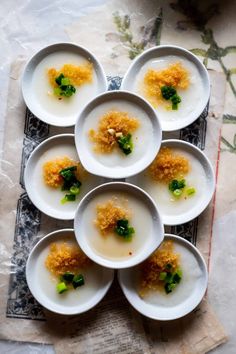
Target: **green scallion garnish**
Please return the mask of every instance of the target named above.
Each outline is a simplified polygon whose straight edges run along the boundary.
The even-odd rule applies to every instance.
[[[131,134],[127,134],[122,136],[117,140],[119,148],[122,150],[125,155],[127,155],[131,153],[133,149],[132,136]]]
[[[59,284],[58,282],[56,289],[57,287],[57,291],[60,295],[61,294],[68,290],[68,288],[65,282],[60,282]]]
[[[175,88],[171,86],[165,86],[167,85],[161,87],[161,89],[162,97],[167,100],[171,100],[172,104],[172,110],[176,110],[178,109],[178,105],[181,101],[181,97],[177,94],[177,92]]]
[[[67,202],[75,201],[76,199],[76,194],[77,196],[80,192],[81,183],[77,178],[75,174],[77,170],[77,166],[72,166],[61,170],[59,173],[63,178],[62,192],[63,191],[68,191],[68,193],[62,198],[61,203],[64,204]]]
[[[72,85],[71,84],[69,78],[67,78],[61,73],[56,79],[55,77],[55,81],[57,84],[59,86],[54,89],[54,94],[57,96],[71,97],[76,91],[76,88]]]
[[[172,270],[173,268],[172,264],[167,263],[165,267],[166,271],[159,274],[159,280],[163,281],[164,285],[164,288],[167,294],[168,294],[174,290],[175,288],[180,282],[182,278],[182,273],[181,269],[178,269],[175,271]]]
[[[196,192],[195,188],[194,187],[190,187],[188,188],[187,188],[186,192],[188,196],[191,196],[195,194]]]
[[[75,290],[78,286],[79,287],[85,284],[84,278],[82,274],[77,274],[79,275],[75,275],[72,281],[72,284]]]
[[[121,236],[127,241],[131,241],[132,237],[132,236],[135,232],[134,228],[129,226],[129,221],[126,219],[121,219],[119,220],[118,220],[115,228],[115,232],[120,236]]]

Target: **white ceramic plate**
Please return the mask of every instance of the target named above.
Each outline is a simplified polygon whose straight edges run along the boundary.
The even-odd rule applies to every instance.
[[[82,271],[85,279],[85,285],[75,290],[70,290],[62,294],[58,294],[56,290],[57,280],[53,278],[49,271],[46,268],[44,263],[49,251],[50,244],[63,241],[76,242],[73,229],[64,229],[62,230],[54,231],[41,239],[31,251],[26,264],[26,277],[29,288],[36,300],[43,306],[49,310],[59,314],[69,315],[82,313],[94,307],[105,295],[112,283],[114,275],[114,270],[104,268],[96,264],[89,266],[86,270]]]
[[[33,114],[43,121],[52,125],[65,127],[74,125],[78,115],[84,106],[93,98],[102,92],[106,91],[107,87],[106,77],[103,69],[96,57],[86,49],[73,43],[58,43],[46,47],[42,49],[31,58],[28,62],[23,73],[22,80],[22,89],[23,97],[27,106]],[[67,99],[59,100],[52,94],[49,93],[52,91],[46,75],[46,70],[53,67],[58,70],[65,64],[80,65],[87,61],[93,64],[93,82],[89,84],[85,84],[78,87],[76,93],[71,97]]]
[[[96,188],[86,195],[80,203],[76,212],[74,223],[74,227],[76,238],[81,248],[87,256],[97,263],[106,267],[117,269],[131,267],[141,262],[149,256],[159,245],[162,241],[164,236],[164,228],[158,211],[154,202],[149,195],[139,188],[133,185],[123,182],[111,182],[102,185]],[[102,236],[95,225],[94,222],[96,218],[96,205],[103,204],[113,197],[118,197],[118,200],[125,200],[129,203],[127,209],[131,209],[132,216],[130,221],[135,230],[135,234],[130,242],[125,241],[119,236],[115,237],[114,235]]]
[[[167,61],[171,62],[183,61],[187,67],[190,73],[190,80],[191,80],[188,94],[182,90],[181,94],[182,100],[177,111],[167,111],[161,108],[157,109],[158,115],[160,119],[163,131],[171,131],[180,129],[189,125],[198,118],[205,108],[208,102],[210,94],[210,83],[208,73],[206,69],[199,59],[193,54],[184,48],[172,45],[161,45],[163,46],[154,47],[147,50],[137,57],[132,63],[122,81],[121,89],[130,91],[138,94],[143,95],[140,85],[144,75],[149,68],[160,70],[160,68],[164,69],[168,65]]]
[[[156,291],[143,298],[140,297],[138,293],[138,285],[140,273],[140,265],[132,268],[119,270],[118,275],[119,282],[126,298],[135,309],[142,314],[152,319],[165,321],[177,319],[186,315],[189,313],[199,304],[203,297],[207,288],[208,275],[205,262],[199,251],[189,242],[178,236],[166,234],[164,240],[173,240],[176,252],[182,255],[180,263],[183,274],[181,282],[178,285],[173,292],[167,295]]]
[[[119,179],[134,175],[147,167],[153,160],[160,146],[162,135],[160,124],[156,113],[152,107],[144,100],[140,97],[131,93],[123,91],[112,91],[101,95],[92,100],[83,110],[80,114],[76,123],[75,130],[75,138],[76,146],[81,162],[86,170],[94,174],[110,178]],[[94,146],[89,137],[89,132],[91,128],[97,131],[99,121],[102,116],[109,111],[115,111],[120,111],[127,112],[130,116],[138,119],[140,123],[139,129],[132,133],[132,138],[134,145],[134,149],[129,155],[125,155],[121,150],[118,149],[108,154],[94,152]]]
[[[55,189],[47,186],[44,182],[43,177],[43,164],[47,161],[66,156],[78,162],[79,160],[74,143],[74,134],[61,134],[49,138],[36,147],[30,156],[27,162],[24,175],[25,187],[29,197],[35,206],[44,213],[55,218],[65,220],[73,220],[77,206],[82,197],[90,190],[99,184],[103,183],[103,179],[97,177],[88,173],[84,181],[81,180],[82,184],[80,194],[76,197],[76,201],[63,204],[62,205],[61,200],[66,193],[65,191],[61,192],[60,188]]]
[[[172,196],[168,189],[168,185],[158,183],[151,179],[147,169],[138,175],[128,179],[128,182],[133,183],[144,189],[153,198],[157,205],[165,225],[177,225],[185,223],[197,217],[207,207],[213,196],[215,189],[215,175],[211,164],[209,160],[200,149],[190,143],[179,140],[172,139],[163,141],[161,147],[168,147],[172,149],[177,153],[186,157],[190,163],[190,172],[185,176],[186,184],[190,187],[194,187],[196,191],[195,195],[192,196],[185,199],[183,197],[179,199]]]

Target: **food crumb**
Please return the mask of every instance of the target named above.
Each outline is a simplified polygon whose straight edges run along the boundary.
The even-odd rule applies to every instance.
[[[145,75],[144,80],[144,95],[154,107],[156,107],[161,104],[165,104],[167,109],[171,109],[170,103],[163,99],[161,91],[161,87],[166,86],[171,86],[177,89],[187,89],[190,82],[189,77],[189,73],[185,67],[179,62],[175,62],[177,63],[170,64],[166,69],[160,70],[149,69]]]
[[[92,80],[93,65],[91,63],[87,62],[85,64],[77,66],[72,64],[64,64],[62,68],[58,70],[54,68],[50,68],[47,72],[49,81],[52,87],[56,88],[58,86],[55,80],[60,74],[61,74],[65,75],[63,76],[69,79],[71,84],[75,86],[80,86],[85,83],[90,83]]]
[[[123,219],[127,219],[129,213],[128,210],[117,205],[114,200],[110,200],[103,204],[98,204],[96,208],[97,210],[97,219],[95,220],[95,224],[99,230],[102,235],[106,235],[112,232],[113,232],[118,220]]]
[[[76,244],[70,244],[66,242],[56,244],[58,243],[52,243],[50,246],[50,250],[48,255],[45,261],[45,265],[48,270],[55,276],[59,276],[67,272],[77,272],[78,270],[87,266],[92,262],[82,251]]]
[[[139,127],[139,121],[134,117],[130,117],[127,112],[115,111],[109,111],[101,117],[99,122],[98,129],[97,133],[93,128],[89,132],[89,136],[91,141],[95,143],[95,151],[103,153],[110,153],[114,148],[117,144],[117,141],[119,137],[128,135],[134,131]]]
[[[142,264],[141,271],[141,275],[139,295],[144,298],[148,290],[161,290],[163,287],[163,282],[160,278],[160,273],[165,272],[168,265],[170,265],[172,272],[177,271],[180,265],[180,255],[174,252],[174,245],[172,240],[168,240],[163,242],[161,246]]]
[[[181,178],[189,172],[190,168],[188,159],[183,156],[174,153],[172,149],[167,147],[162,147],[159,152],[155,159],[149,168],[149,175],[155,180],[159,182],[169,183],[172,179]]]
[[[64,169],[69,167],[76,166],[77,168],[78,169],[74,172],[78,180],[83,176],[87,173],[86,172],[78,161],[77,162],[73,160],[66,156],[58,158],[48,161],[43,164],[43,176],[45,184],[53,188],[57,188],[63,185],[64,180],[63,179],[59,172]]]

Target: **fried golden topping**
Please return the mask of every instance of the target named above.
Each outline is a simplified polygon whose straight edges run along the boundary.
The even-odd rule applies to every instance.
[[[185,157],[175,153],[171,148],[166,147],[162,147],[159,152],[155,159],[149,168],[149,173],[151,177],[155,180],[159,182],[169,183],[172,180],[178,178],[182,178],[189,172],[190,168],[189,161]]]

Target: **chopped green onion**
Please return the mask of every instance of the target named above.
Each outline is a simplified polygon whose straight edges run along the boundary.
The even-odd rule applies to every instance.
[[[69,193],[65,195],[65,196],[61,201],[62,204],[64,204],[69,201],[75,201],[76,199],[76,194],[77,196],[80,192],[80,189],[81,183],[77,178],[75,174],[76,169],[77,171],[77,166],[72,166],[61,170],[59,173],[63,178],[64,182],[61,189],[63,191],[69,191]]]
[[[170,99],[172,102],[172,110],[176,110],[178,109],[178,105],[181,101],[181,99],[179,95],[178,94],[174,94]]]
[[[76,195],[72,194],[67,194],[61,199],[61,203],[64,204],[67,202],[74,201],[76,200]]]
[[[183,191],[183,187],[184,189],[186,185],[186,183],[184,179],[180,180],[172,180],[169,184],[169,189],[175,197],[180,197]]]
[[[56,87],[55,89],[54,87],[54,95],[59,96],[61,95],[61,88],[60,87]]]
[[[61,95],[66,97],[70,97],[71,96],[76,92],[76,88],[72,85],[69,85],[65,86],[60,86],[61,90]]]
[[[55,81],[60,87],[63,77],[64,79],[64,74],[61,73],[55,80]]]
[[[159,280],[165,280],[166,276],[167,276],[167,272],[161,272],[159,276]]]
[[[172,180],[169,184],[169,189],[172,193],[173,192],[177,189],[183,189],[186,185],[185,179],[179,180],[173,179],[175,180]]]
[[[70,179],[74,177],[74,171],[78,170],[77,169],[77,167],[76,166],[72,166],[61,170],[59,173],[65,180],[72,180]]]
[[[172,264],[171,263],[167,263],[165,267],[168,271],[169,270],[172,269]]]
[[[66,284],[64,283],[66,282],[60,282],[59,284],[58,282],[56,289],[57,287],[57,291],[60,295],[61,294],[68,290],[68,288]]]
[[[173,195],[176,197],[180,197],[182,193],[182,190],[180,189],[176,189],[173,191]]]
[[[178,105],[181,101],[181,97],[177,94],[177,92],[175,88],[171,86],[162,86],[161,89],[162,97],[167,100],[171,100],[172,104],[172,110],[176,110],[178,109]]]
[[[186,183],[185,179],[179,180],[175,180],[177,179],[173,180],[169,183],[169,189],[176,198],[177,196],[177,198],[181,196],[185,187],[186,187]],[[191,196],[195,194],[196,192],[195,188],[193,187],[188,187],[186,190],[186,194],[189,196]]]
[[[81,274],[77,275],[75,275],[72,281],[72,284],[75,290],[78,286],[79,287],[85,284],[83,275]]]
[[[126,134],[128,135],[124,135],[119,138],[117,142],[118,142],[119,148],[123,151],[125,155],[127,155],[131,153],[133,149],[133,145],[132,140],[131,141],[132,135],[130,134]]]
[[[179,284],[182,278],[182,273],[181,269],[177,269],[176,272],[170,273],[172,272],[165,273],[167,272],[161,272],[159,278],[160,280],[164,280],[165,283],[164,288],[167,294],[168,294],[174,290],[177,285],[178,284]],[[164,278],[164,274],[166,274],[165,276]]]
[[[119,221],[118,219],[115,229],[115,231],[118,235],[123,237],[126,241],[130,241],[132,238],[132,236],[135,232],[134,228],[129,226],[129,221],[126,219],[120,219]]]
[[[74,274],[73,273],[68,271],[69,272],[64,273],[61,277],[61,280],[64,281],[68,282],[72,282],[73,278],[74,278]]]
[[[176,272],[179,276],[181,279],[182,277],[182,270],[181,269],[177,269]]]
[[[70,82],[69,78],[63,77],[61,80],[61,84],[59,85],[66,86],[70,84]]]
[[[173,266],[171,263],[167,263],[165,267],[165,271],[159,273],[159,280],[163,281],[164,283],[164,288],[167,294],[168,294],[173,291],[175,287],[179,284],[182,278],[182,273],[181,269],[178,268],[176,271],[173,271]]]
[[[69,97],[73,95],[76,91],[76,89],[72,84],[71,86],[69,78],[67,78],[61,73],[55,80],[55,81],[58,85],[58,87],[54,89],[54,94],[58,96],[62,96]]]
[[[176,94],[176,89],[174,87],[170,86],[162,86],[161,89],[162,97],[167,100],[172,99],[170,98]]]
[[[173,276],[173,283],[179,283],[181,280],[181,276],[176,272]]]
[[[167,294],[168,294],[173,291],[177,284],[175,283],[166,283],[164,287]]]
[[[186,192],[188,196],[194,195],[196,192],[195,188],[194,187],[191,187],[187,188]]]
[[[173,274],[170,272],[168,272],[166,276],[165,281],[167,283],[171,283],[173,278]]]
[[[80,188],[74,185],[71,187],[70,186],[70,190],[69,190],[71,194],[76,195],[78,195],[80,192]]]

